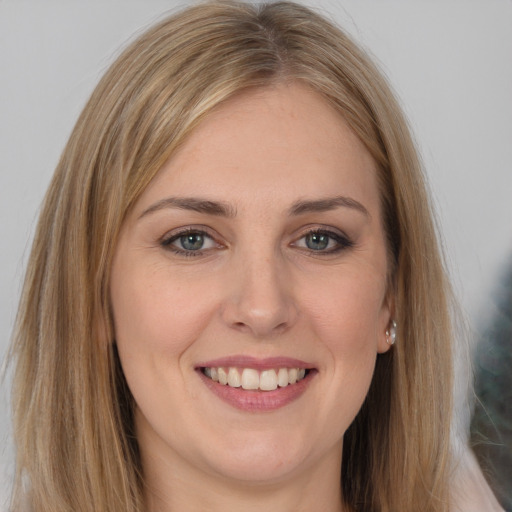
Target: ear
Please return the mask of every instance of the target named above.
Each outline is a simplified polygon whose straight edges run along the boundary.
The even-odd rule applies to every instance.
[[[387,352],[392,346],[394,342],[394,337],[396,337],[395,310],[395,297],[393,292],[389,290],[386,295],[381,310],[378,329],[377,352],[381,354]]]

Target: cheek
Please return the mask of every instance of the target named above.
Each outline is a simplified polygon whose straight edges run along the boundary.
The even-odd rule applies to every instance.
[[[199,285],[191,285],[192,279],[178,279],[169,277],[166,268],[159,265],[125,265],[131,272],[118,263],[112,276],[111,287],[111,298],[114,320],[115,336],[122,367],[129,387],[143,415],[158,424],[157,416],[162,414],[165,407],[161,399],[165,396],[171,410],[192,397],[183,376],[190,368],[189,348],[194,345],[213,309],[209,294],[199,295]],[[173,418],[166,416],[166,423],[175,427]]]
[[[172,280],[171,287],[165,272],[158,268],[151,269],[138,273],[133,270],[123,274],[127,277],[120,279],[114,274],[111,289],[111,297],[113,308],[117,344],[135,353],[149,354],[155,351],[174,355],[183,352],[201,329],[201,323],[207,321],[212,306],[208,294],[200,294],[197,286],[190,285],[195,280]]]
[[[324,349],[328,352],[325,374],[329,381],[330,394],[328,398],[329,405],[327,423],[339,426],[339,431],[345,431],[359,410],[367,394],[373,376],[382,326],[388,310],[383,306],[385,290],[382,279],[375,272],[365,274],[369,277],[361,278],[362,272],[352,275],[347,272],[340,272],[337,279],[330,278],[328,287],[324,287],[323,293],[319,293],[308,302],[307,307],[315,334]]]
[[[357,273],[340,272],[339,277],[333,276],[314,294],[310,294],[305,307],[314,323],[314,327],[318,332],[319,337],[336,353],[351,352],[364,354],[368,351],[375,353],[378,339],[386,319],[387,309],[384,303],[385,291],[384,280],[381,276],[374,273]]]

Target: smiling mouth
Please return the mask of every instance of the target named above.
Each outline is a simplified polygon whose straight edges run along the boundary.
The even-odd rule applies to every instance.
[[[284,367],[271,369],[267,369],[259,371],[253,368],[223,367],[203,367],[199,369],[205,376],[215,382],[233,388],[239,388],[244,390],[259,391],[273,391],[277,389],[295,385],[302,380],[309,374],[310,370],[303,368],[288,368]]]

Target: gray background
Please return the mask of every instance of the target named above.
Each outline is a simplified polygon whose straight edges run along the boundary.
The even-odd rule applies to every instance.
[[[491,312],[493,288],[499,280],[501,269],[512,260],[512,2],[508,0],[429,1],[425,0],[322,0],[308,3],[335,19],[376,57],[401,98],[422,152],[439,216],[450,271],[457,294],[472,327],[476,332]],[[21,281],[40,202],[74,122],[97,81],[124,43],[152,23],[185,2],[168,1],[0,0],[0,361],[5,354],[15,314]],[[9,437],[8,391],[10,378],[8,374],[0,392],[0,511],[6,495],[12,470],[12,447]]]

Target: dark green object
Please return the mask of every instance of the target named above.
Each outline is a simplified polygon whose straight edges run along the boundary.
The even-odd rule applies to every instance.
[[[512,266],[511,264],[505,277],[498,287],[494,302],[495,309],[488,327],[483,333],[476,352],[475,367],[475,390],[477,400],[471,426],[471,439],[474,451],[484,472],[497,498],[507,512],[512,512]]]

